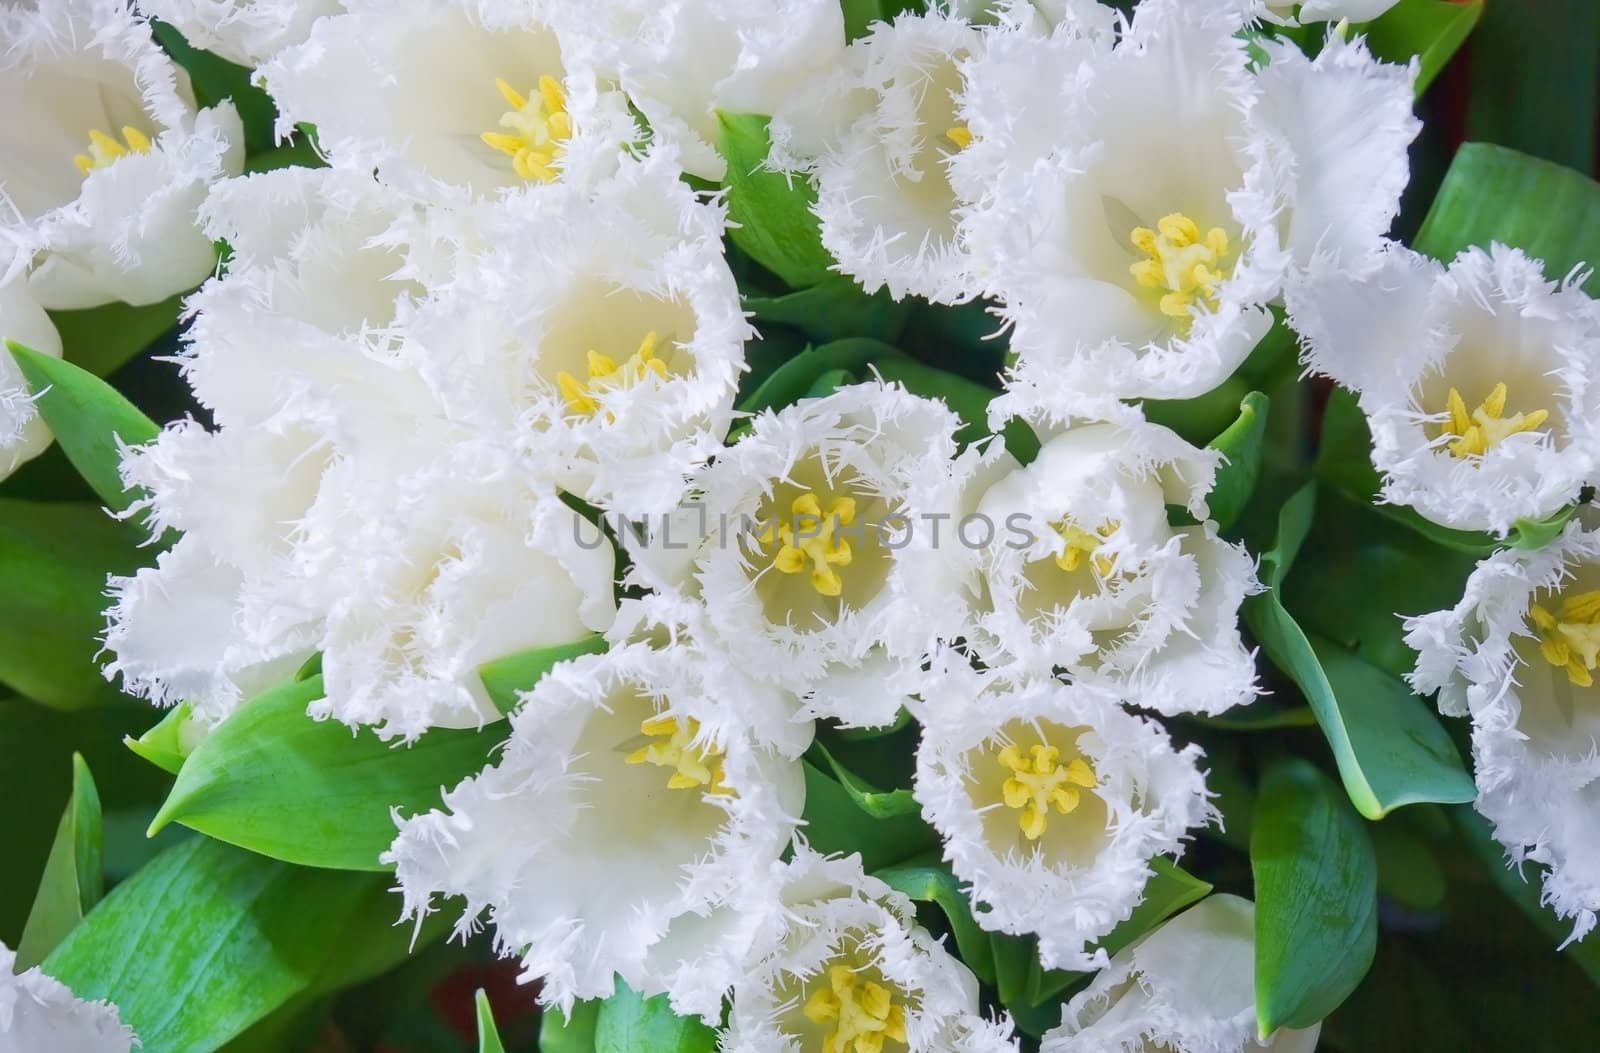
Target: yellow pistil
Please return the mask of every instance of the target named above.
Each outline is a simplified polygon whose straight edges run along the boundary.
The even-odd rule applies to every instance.
[[[1447,408],[1450,418],[1443,426],[1444,434],[1456,437],[1448,444],[1448,451],[1457,458],[1480,456],[1511,435],[1539,429],[1549,417],[1549,410],[1541,409],[1526,414],[1519,412],[1508,418],[1504,415],[1508,396],[1507,384],[1502,382],[1495,385],[1489,396],[1470,412],[1457,388],[1450,388],[1447,398]]]
[[[895,1003],[889,988],[872,981],[859,982],[853,969],[845,965],[834,965],[828,970],[829,988],[816,990],[801,1009],[806,1019],[817,1024],[835,1023],[824,1038],[820,1053],[880,1053],[886,1039],[906,1042],[904,1007]]]
[[[707,794],[732,795],[733,791],[726,785],[722,750],[713,744],[695,745],[694,741],[699,732],[699,723],[691,716],[682,719],[662,715],[643,720],[639,728],[644,735],[660,740],[636,749],[625,758],[626,763],[634,765],[647,763],[673,769],[666,785],[671,789],[693,789],[704,787]]]
[[[121,128],[122,142],[97,129],[91,129],[88,134],[90,143],[88,152],[75,155],[74,164],[85,175],[97,169],[108,166],[129,153],[147,153],[151,146],[151,140],[142,131],[130,126]]]
[[[1530,607],[1530,619],[1541,644],[1541,654],[1553,667],[1564,668],[1571,683],[1582,688],[1594,685],[1594,672],[1600,664],[1600,590],[1592,590],[1578,595],[1562,597],[1558,614],[1536,603]]]
[[[658,335],[653,330],[645,335],[636,352],[620,365],[614,359],[595,350],[588,350],[586,357],[588,379],[583,382],[565,370],[556,375],[557,386],[570,412],[590,417],[600,409],[599,395],[604,392],[633,386],[651,375],[664,380],[671,374],[665,361],[656,355]]]
[[[1024,756],[1019,746],[1011,743],[998,754],[998,762],[1013,773],[1003,784],[1004,804],[1013,809],[1020,809],[1019,826],[1027,839],[1036,840],[1047,830],[1049,809],[1053,808],[1062,815],[1070,814],[1080,804],[1080,788],[1093,788],[1097,783],[1096,773],[1086,760],[1077,757],[1064,766],[1060,764],[1060,751],[1053,745],[1038,744],[1031,747],[1029,758]]]
[[[1081,566],[1083,557],[1091,554],[1103,544],[1105,540],[1115,533],[1120,524],[1113,521],[1104,522],[1093,532],[1087,531],[1066,520],[1051,525],[1066,545],[1063,551],[1054,557],[1055,564],[1064,571],[1073,572]],[[1094,566],[1102,577],[1109,576],[1114,568],[1115,560],[1112,556],[1102,555],[1093,558]]]
[[[811,566],[810,583],[819,594],[831,597],[841,595],[842,581],[835,568],[849,565],[854,555],[847,539],[836,536],[839,527],[851,525],[856,515],[856,502],[851,497],[837,497],[825,513],[815,493],[808,491],[792,501],[790,521],[766,527],[764,542],[770,545],[775,537],[779,547],[771,564],[782,573],[795,574]]]
[[[511,108],[500,117],[498,124],[506,132],[483,132],[480,139],[490,147],[510,157],[513,170],[523,179],[545,183],[555,182],[559,175],[552,165],[564,150],[564,142],[571,137],[572,128],[564,93],[558,81],[549,75],[539,77],[537,93],[530,98],[525,97],[503,79],[496,78],[495,85]]]
[[[973,140],[973,136],[969,128],[964,125],[956,125],[946,130],[944,134],[945,139],[954,144],[958,151],[966,148]]]
[[[1135,227],[1129,236],[1133,246],[1149,257],[1131,265],[1129,271],[1141,287],[1162,290],[1160,309],[1164,315],[1181,319],[1189,319],[1191,307],[1198,297],[1214,309],[1217,305],[1216,286],[1226,277],[1227,269],[1221,262],[1229,252],[1229,237],[1221,227],[1212,227],[1202,236],[1197,224],[1184,213],[1173,213],[1162,218],[1155,229]]]

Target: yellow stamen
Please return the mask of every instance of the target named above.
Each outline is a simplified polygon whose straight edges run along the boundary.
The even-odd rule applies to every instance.
[[[973,140],[973,136],[969,128],[964,125],[956,125],[946,130],[944,134],[945,138],[955,145],[958,150],[965,149]]]
[[[834,965],[828,970],[829,988],[817,990],[805,1003],[802,1012],[809,1021],[818,1024],[836,1022],[824,1038],[820,1053],[881,1053],[885,1039],[906,1042],[904,1006],[896,1003],[889,989],[873,981],[859,981],[854,971],[846,965]]]
[[[1216,286],[1226,277],[1229,268],[1221,262],[1229,252],[1229,237],[1221,227],[1210,228],[1203,237],[1196,222],[1183,213],[1173,213],[1162,218],[1154,229],[1135,227],[1129,236],[1133,246],[1148,257],[1131,265],[1129,271],[1140,287],[1163,290],[1158,307],[1165,316],[1189,320],[1192,306],[1198,297],[1214,309],[1217,305]]]
[[[150,150],[152,143],[149,137],[138,129],[131,126],[123,126],[120,130],[123,138],[120,142],[115,138],[97,129],[92,129],[88,132],[89,146],[88,152],[74,155],[74,165],[84,174],[106,167],[130,153],[145,153]]]
[[[1053,807],[1061,815],[1071,814],[1080,804],[1080,788],[1091,788],[1097,785],[1097,776],[1089,763],[1082,758],[1075,758],[1065,766],[1060,764],[1060,751],[1054,746],[1041,743],[1031,747],[1027,758],[1017,744],[1007,745],[998,756],[998,763],[1013,773],[1006,780],[1002,789],[1005,804],[1010,808],[1020,810],[1019,825],[1027,839],[1036,840],[1047,831],[1049,810]]]
[[[1114,534],[1121,524],[1115,521],[1108,521],[1102,524],[1092,533],[1077,526],[1067,519],[1051,525],[1065,543],[1065,549],[1053,558],[1056,564],[1062,571],[1073,572],[1081,566],[1083,557],[1092,553]],[[1115,566],[1114,556],[1102,555],[1094,557],[1093,562],[1096,569],[1102,577],[1110,576]]]
[[[570,372],[558,372],[556,379],[557,386],[571,413],[590,417],[600,410],[602,393],[635,386],[651,376],[664,380],[670,376],[670,371],[665,361],[657,356],[658,334],[652,331],[645,335],[636,352],[620,365],[614,359],[595,350],[589,350],[586,355],[587,380],[581,381]],[[607,421],[614,419],[608,412]]]
[[[796,574],[811,566],[811,584],[819,594],[832,597],[842,593],[842,579],[833,568],[849,565],[854,555],[848,541],[836,535],[839,527],[851,525],[856,515],[856,502],[851,497],[837,497],[825,514],[815,493],[808,490],[792,502],[789,521],[777,523],[775,532],[769,524],[762,539],[767,546],[777,542],[778,548],[771,565],[784,574]]]
[[[1455,437],[1446,446],[1451,454],[1462,459],[1481,455],[1511,435],[1538,429],[1548,420],[1549,411],[1541,408],[1530,413],[1519,412],[1508,418],[1504,416],[1508,395],[1507,385],[1503,381],[1495,386],[1486,399],[1470,412],[1458,389],[1450,388],[1447,397],[1446,409],[1450,418],[1443,426],[1443,434]]]
[[[524,96],[503,79],[497,78],[494,84],[511,109],[501,116],[497,124],[507,132],[488,131],[479,136],[485,145],[510,157],[513,170],[522,179],[547,183],[557,180],[559,174],[553,166],[565,149],[564,143],[572,134],[571,118],[566,109],[564,92],[556,78],[546,75],[539,77],[537,96],[531,99]]]
[[[1571,684],[1581,687],[1593,687],[1595,670],[1600,666],[1600,589],[1562,598],[1557,613],[1536,603],[1530,607],[1530,619],[1540,642],[1540,653],[1551,666],[1564,669]]]
[[[625,758],[626,763],[634,765],[647,763],[673,769],[666,785],[671,789],[693,789],[705,787],[705,794],[732,796],[733,792],[725,783],[722,749],[711,743],[696,746],[695,741],[701,727],[693,717],[679,719],[669,716],[659,715],[642,721],[640,729],[644,735],[661,740],[636,749]]]

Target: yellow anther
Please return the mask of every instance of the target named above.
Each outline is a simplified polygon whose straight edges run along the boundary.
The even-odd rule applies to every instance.
[[[1084,530],[1069,521],[1064,520],[1051,525],[1066,545],[1063,551],[1054,557],[1055,564],[1064,571],[1070,572],[1078,569],[1082,564],[1083,557],[1092,554],[1119,528],[1119,522],[1111,521],[1104,522],[1093,532]],[[1116,560],[1107,554],[1093,557],[1094,566],[1102,577],[1110,576],[1114,568]]]
[[[647,763],[674,769],[666,784],[671,789],[693,789],[704,787],[707,794],[732,795],[733,791],[726,785],[722,750],[713,744],[695,745],[701,727],[692,716],[680,719],[662,714],[643,721],[639,727],[642,734],[660,740],[634,750],[624,760],[631,765]]]
[[[998,756],[998,763],[1012,773],[1002,787],[1004,802],[1010,808],[1020,810],[1019,825],[1027,839],[1036,840],[1046,832],[1051,807],[1063,815],[1069,814],[1079,806],[1081,789],[1097,786],[1097,777],[1089,762],[1077,757],[1065,765],[1060,765],[1060,751],[1054,746],[1040,743],[1032,746],[1027,757],[1016,744],[1007,745]]]
[[[1458,389],[1451,387],[1447,396],[1446,409],[1450,418],[1443,426],[1443,434],[1455,437],[1446,445],[1449,452],[1457,458],[1480,456],[1511,435],[1538,429],[1548,420],[1549,411],[1541,408],[1530,413],[1517,413],[1508,418],[1504,416],[1508,397],[1507,384],[1497,383],[1486,399],[1470,412]]]
[[[1595,670],[1600,666],[1600,589],[1563,597],[1556,612],[1537,604],[1530,606],[1530,619],[1540,642],[1540,654],[1553,666],[1564,669],[1571,683],[1580,687],[1593,687]]]
[[[1128,270],[1140,287],[1163,290],[1159,307],[1163,314],[1180,319],[1191,318],[1190,310],[1196,299],[1202,299],[1214,309],[1217,304],[1216,286],[1226,278],[1228,269],[1222,261],[1229,252],[1229,238],[1221,227],[1212,227],[1202,235],[1197,224],[1185,214],[1174,213],[1161,218],[1156,230],[1139,226],[1131,231],[1130,240],[1134,247],[1149,258],[1137,261]]]
[[[777,523],[775,532],[770,524],[763,532],[762,541],[769,546],[776,540],[778,547],[771,566],[785,574],[796,574],[811,566],[811,584],[819,594],[832,597],[842,593],[842,580],[834,568],[848,565],[852,561],[853,553],[848,540],[837,536],[839,526],[850,526],[856,516],[856,502],[850,497],[837,497],[825,513],[815,492],[808,491],[792,501],[789,521]]]
[[[801,1010],[809,1021],[818,1024],[835,1023],[822,1040],[821,1053],[881,1053],[885,1039],[906,1042],[904,1007],[895,1002],[889,988],[872,981],[860,981],[853,970],[845,965],[834,965],[828,971],[829,987],[812,993]]]
[[[562,371],[556,377],[557,386],[569,410],[574,414],[591,416],[601,409],[600,397],[603,393],[635,386],[651,375],[663,381],[671,375],[666,362],[655,354],[659,336],[652,330],[645,335],[636,352],[620,365],[611,357],[594,350],[586,352],[587,380],[581,381],[570,372]],[[607,421],[614,418],[608,413]]]
[[[89,146],[88,152],[75,155],[74,164],[84,174],[109,165],[131,152],[136,153],[148,152],[152,144],[150,138],[138,129],[131,126],[123,126],[120,130],[123,138],[120,142],[115,138],[97,129],[92,129],[88,132]]]
[[[503,79],[497,77],[495,85],[510,109],[500,117],[498,124],[505,132],[487,131],[479,137],[487,146],[510,157],[513,171],[523,179],[548,183],[556,180],[559,174],[553,166],[564,150],[564,142],[571,137],[572,127],[563,90],[555,78],[545,75],[539,78],[537,96],[530,100]]]
[[[946,130],[944,134],[945,138],[955,145],[958,150],[965,149],[973,141],[973,136],[969,128],[964,125],[956,125]]]

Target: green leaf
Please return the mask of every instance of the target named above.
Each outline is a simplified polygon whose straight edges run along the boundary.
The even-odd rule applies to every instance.
[[[180,703],[169,711],[158,723],[137,737],[129,736],[124,739],[124,743],[133,753],[166,772],[175,775],[181,770],[188,751],[182,740],[183,729],[190,719],[191,711],[188,703]]]
[[[1241,613],[1269,659],[1294,681],[1306,698],[1332,750],[1349,797],[1361,814],[1374,820],[1403,805],[1421,802],[1456,803],[1475,799],[1475,788],[1446,732],[1425,705],[1400,680],[1327,641],[1310,638],[1281,603],[1283,581],[1311,527],[1317,497],[1315,484],[1307,484],[1281,509],[1276,547],[1261,556],[1262,579],[1270,591],[1247,599]]]
[[[194,47],[170,24],[157,21],[151,26],[156,40],[189,75],[197,104],[201,107],[210,107],[225,99],[232,101],[243,123],[247,148],[251,154],[273,148],[276,108],[267,93],[252,82],[250,70],[208,51]]]
[[[409,746],[384,743],[370,728],[355,732],[335,720],[316,721],[305,714],[307,703],[323,695],[321,677],[280,686],[250,701],[210,733],[187,757],[168,797],[151,825],[152,834],[171,821],[269,857],[311,866],[351,870],[384,870],[379,858],[397,834],[391,808],[414,814],[438,805],[440,787],[453,785],[482,768],[492,747],[504,737],[505,725],[492,725],[481,731],[434,729]]]
[[[1497,143],[1583,171],[1592,170],[1596,160],[1597,111],[1600,107],[1600,78],[1596,74],[1596,41],[1600,39],[1600,7],[1591,0],[1538,0],[1534,2],[1486,0],[1481,26],[1473,39],[1465,91],[1465,139]],[[1534,207],[1556,204],[1531,196]],[[1523,192],[1534,196],[1533,187]]]
[[[1255,890],[1255,993],[1259,1036],[1264,1040],[1280,1027],[1307,1028],[1326,1018],[1355,989],[1370,966],[1376,949],[1376,862],[1368,834],[1329,779],[1304,760],[1289,759],[1268,770],[1262,785],[1249,849]]]
[[[165,1053],[209,1053],[322,980],[325,964],[351,945],[383,936],[383,932],[355,931],[349,922],[391,878],[292,867],[206,838],[191,838],[169,849],[112,891],[45,961],[43,969],[86,1000],[114,1000],[123,1022],[136,1030],[145,1049]],[[388,893],[392,919],[398,908]]]
[[[1400,813],[1371,826],[1369,830],[1377,863],[1377,887],[1380,895],[1411,910],[1436,912],[1443,904],[1448,890],[1445,875],[1428,842],[1403,819],[1407,813]]]
[[[1167,918],[1204,898],[1214,889],[1211,884],[1189,873],[1178,864],[1164,857],[1156,857],[1149,863],[1153,872],[1146,885],[1143,898],[1128,919],[1116,926],[1099,944],[1110,955],[1114,955],[1146,934]]]
[[[133,529],[110,518],[101,508],[86,504],[33,502],[0,498],[0,580],[6,584],[5,602],[0,605],[0,681],[41,703],[63,709],[82,709],[118,698],[118,692],[102,675],[97,657],[104,628],[106,576],[131,574],[144,562]]]
[[[17,953],[15,969],[20,972],[38,964],[60,943],[100,899],[103,891],[102,855],[103,833],[100,800],[92,775],[80,754],[73,754],[73,791],[61,819]]]
[[[495,1023],[492,1009],[486,992],[480,988],[476,991],[475,998],[476,1017],[479,1040],[479,1053],[506,1053],[499,1036]]]
[[[734,114],[717,111],[717,149],[728,163],[724,181],[730,222],[729,236],[744,252],[795,289],[819,284],[830,277],[833,260],[821,243],[818,220],[812,210],[817,195],[805,176],[780,173],[765,168],[771,148],[766,115]]]
[[[183,293],[158,303],[140,306],[116,303],[88,309],[49,312],[58,332],[68,361],[99,377],[106,377],[178,325]]]
[[[595,1053],[711,1053],[716,1047],[717,1033],[698,1019],[678,1016],[672,1011],[665,994],[645,999],[618,980],[616,992],[600,1004],[595,1025]]]
[[[1238,419],[1207,444],[1209,448],[1219,451],[1225,459],[1218,469],[1215,484],[1208,498],[1208,512],[1220,530],[1227,530],[1239,517],[1253,494],[1260,475],[1262,451],[1266,430],[1269,399],[1259,391],[1252,391],[1240,402]]]
[[[1493,240],[1521,248],[1531,257],[1544,260],[1546,278],[1558,280],[1578,266],[1600,264],[1600,184],[1577,171],[1489,143],[1467,143],[1459,149],[1413,244],[1417,250],[1447,262],[1462,249],[1474,245],[1486,248]],[[1582,286],[1590,296],[1600,296],[1600,278],[1592,273]]]
[[[873,871],[873,875],[916,902],[935,903],[943,912],[949,924],[960,958],[982,983],[995,984],[995,957],[990,934],[978,926],[973,916],[971,904],[959,881],[944,862],[931,862],[919,864],[901,864]]]
[[[558,1007],[548,1007],[542,1013],[538,1043],[539,1053],[595,1053],[596,1043],[595,1033],[602,1001],[593,999],[574,1002],[570,1017],[563,1014]]]
[[[913,858],[939,846],[940,836],[919,815],[910,813],[876,819],[862,810],[842,784],[809,761],[803,761],[806,789],[806,799],[803,814],[805,836],[813,848],[824,854],[860,852],[864,870],[872,871]]]
[[[850,278],[834,275],[813,286],[775,297],[743,296],[744,309],[753,313],[758,330],[767,322],[792,326],[819,344],[854,336],[894,341],[905,326],[913,305],[910,300],[894,301],[885,290],[869,296]]]
[[[118,444],[135,445],[154,440],[160,428],[108,384],[72,363],[46,356],[8,340],[6,344],[36,398],[35,406],[72,464],[107,505],[118,512],[128,507],[134,495],[124,489],[120,475],[120,455]]]
[[[491,661],[479,667],[478,674],[491,700],[502,713],[509,714],[519,703],[518,693],[531,690],[547,671],[558,663],[586,655],[604,652],[608,647],[604,637],[596,634],[571,643],[532,649]]]
[[[1366,27],[1367,42],[1376,57],[1400,64],[1408,63],[1413,56],[1418,57],[1420,67],[1415,91],[1420,96],[1464,43],[1483,13],[1485,0],[1402,0]]]
[[[858,376],[866,374],[870,366],[886,358],[902,355],[896,348],[881,341],[864,338],[848,338],[805,350],[786,361],[771,373],[738,407],[743,413],[754,413],[782,408],[804,397],[822,375],[834,370],[843,370]]]
[[[904,788],[887,791],[878,790],[850,771],[836,759],[820,741],[814,741],[807,754],[814,764],[820,758],[821,765],[829,769],[857,807],[873,818],[888,818],[910,814],[920,814],[920,806],[909,789]]]

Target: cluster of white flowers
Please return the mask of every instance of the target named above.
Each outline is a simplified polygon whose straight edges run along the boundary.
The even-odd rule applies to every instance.
[[[502,719],[476,672],[486,660],[603,636],[609,650],[559,664],[519,699],[497,760],[400,825],[388,861],[418,921],[441,895],[464,898],[463,933],[487,919],[551,1004],[609,995],[616,979],[717,1023],[730,1053],[1012,1050],[1011,1023],[981,1014],[976,980],[858,860],[820,857],[804,838],[804,762],[818,722],[882,729],[908,710],[921,727],[913,793],[986,930],[1035,936],[1044,966],[1101,971],[1044,1041],[1047,1049],[1304,1050],[1316,1031],[1254,1035],[1249,903],[1215,896],[1110,958],[1101,943],[1141,903],[1153,865],[1214,819],[1197,747],[1176,745],[1155,715],[1220,714],[1257,690],[1237,611],[1257,585],[1251,555],[1221,535],[1208,506],[1222,458],[1147,420],[1138,400],[1200,397],[1230,378],[1285,306],[1308,341],[1307,364],[1360,391],[1389,497],[1454,525],[1497,529],[1562,508],[1595,473],[1599,312],[1512,250],[1467,253],[1446,270],[1384,240],[1408,176],[1415,68],[1382,63],[1342,25],[1316,53],[1245,31],[1260,21],[1374,18],[1387,3],[1145,0],[1130,17],[1090,0],[930,5],[848,39],[837,0],[141,0],[195,42],[252,67],[278,106],[280,136],[312,125],[328,165],[240,176],[240,128],[227,104],[196,114],[180,75],[121,0],[66,0],[16,9],[0,1],[0,77],[29,80],[19,124],[34,145],[0,158],[9,264],[0,278],[0,324],[39,351],[60,352],[42,309],[157,300],[212,276],[192,297],[182,369],[212,425],[180,420],[123,459],[135,517],[180,536],[150,568],[112,582],[108,670],[157,703],[188,702],[203,730],[318,655],[324,692],[309,712],[400,739]],[[716,145],[718,111],[770,114],[771,167],[813,187],[822,246],[863,289],[951,304],[989,298],[1011,333],[1011,358],[989,424],[1025,423],[1042,445],[1026,465],[994,441],[963,446],[951,408],[877,379],[746,418],[733,410],[751,330],[724,247],[725,199],[696,188],[727,175]],[[1551,899],[1591,926],[1600,880],[1580,831],[1539,823],[1551,805],[1587,794],[1596,754],[1572,691],[1593,689],[1600,544],[1576,527],[1546,553],[1491,558],[1459,609],[1418,622],[1419,684],[1475,718],[1484,807],[1516,852],[1555,864]],[[39,445],[30,399],[0,361],[0,468]],[[1516,635],[1565,680],[1537,699],[1515,681]]]

